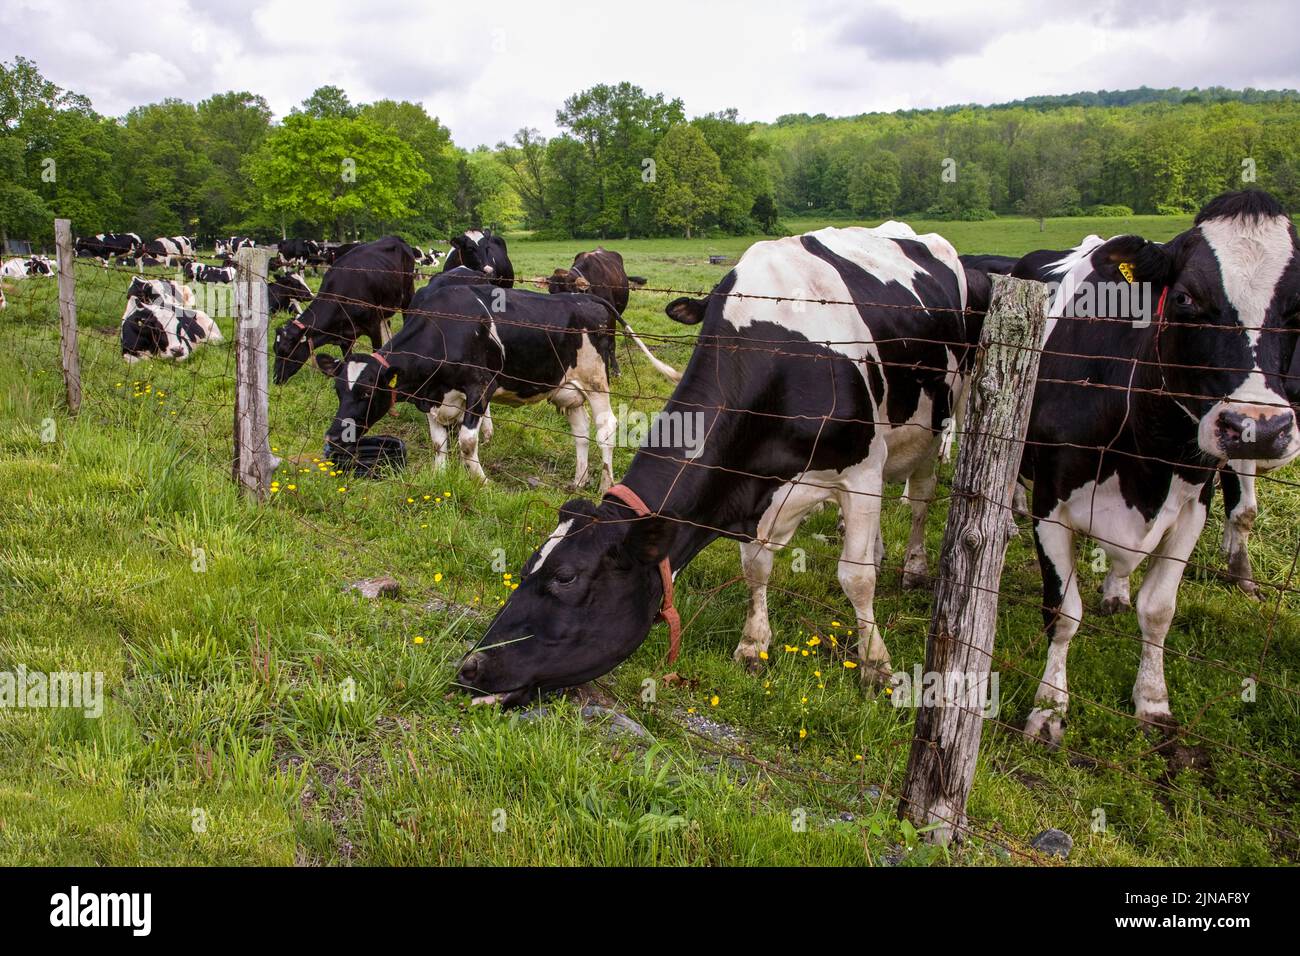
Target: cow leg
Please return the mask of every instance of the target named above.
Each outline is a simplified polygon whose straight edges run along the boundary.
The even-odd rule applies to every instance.
[[[587,400],[591,407],[596,427],[596,439],[601,459],[601,474],[598,491],[601,496],[613,483],[613,448],[618,426],[617,418],[612,409],[607,391],[596,389],[586,392]]]
[[[480,482],[486,483],[488,478],[478,458],[479,430],[485,410],[488,406],[487,396],[481,396],[476,399],[467,394],[465,410],[459,430],[459,445],[463,461],[472,476]]]
[[[858,634],[857,652],[862,669],[861,682],[865,688],[891,683],[893,672],[889,652],[881,637],[874,616],[874,596],[878,575],[878,566],[883,558],[877,552],[880,529],[881,496],[883,489],[883,476],[879,470],[866,470],[859,481],[840,491],[838,498],[845,526],[844,540],[838,566],[838,579],[855,612]]]
[[[1136,716],[1149,724],[1171,725],[1175,723],[1171,714],[1163,666],[1164,643],[1175,612],[1178,588],[1188,560],[1203,529],[1208,507],[1199,497],[1186,502],[1174,524],[1154,552],[1137,599],[1137,615],[1142,634],[1141,657],[1132,695]]]
[[[438,419],[439,410],[436,406],[428,412],[428,419],[431,442],[434,450],[434,465],[436,471],[445,468],[447,444],[449,436],[447,427]]]
[[[815,505],[825,497],[827,489],[810,484],[796,482],[777,490],[770,505],[759,521],[755,539],[740,544],[742,571],[750,591],[750,600],[741,638],[732,658],[752,671],[760,666],[761,656],[770,646],[771,631],[767,605],[767,586],[773,567],[775,552],[788,544],[803,519]]]
[[[580,402],[565,409],[574,441],[576,464],[573,486],[574,490],[584,488],[588,478],[589,420],[584,402]]]
[[[1043,585],[1043,614],[1049,642],[1045,671],[1035,694],[1034,707],[1025,724],[1025,734],[1040,739],[1055,748],[1062,742],[1068,701],[1067,662],[1070,640],[1077,631],[1082,617],[1082,605],[1075,568],[1074,544],[1076,539],[1073,530],[1053,521],[1035,519],[1034,528]]]
[[[1256,464],[1252,461],[1234,461],[1220,474],[1225,511],[1225,520],[1222,553],[1228,563],[1228,574],[1243,592],[1252,597],[1258,597],[1258,586],[1255,580],[1248,550],[1248,541],[1258,510],[1256,494]]]
[[[494,431],[494,427],[491,415],[490,405],[485,409],[480,428],[480,439],[482,443],[486,443],[491,440]]]
[[[926,519],[937,482],[936,463],[934,459],[928,459],[909,478],[903,495],[908,498],[912,514],[912,520],[908,545],[903,567],[902,582],[904,588],[917,588],[926,586],[929,580],[925,541]]]

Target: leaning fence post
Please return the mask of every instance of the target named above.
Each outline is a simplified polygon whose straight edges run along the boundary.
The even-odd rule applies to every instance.
[[[923,696],[919,706],[899,812],[919,827],[932,827],[926,839],[943,845],[961,837],[979,750],[985,701],[996,702],[989,692],[1000,583],[1010,529],[1011,505],[1041,352],[1033,345],[1042,341],[1046,318],[1047,289],[1042,283],[996,275],[964,408],[964,428],[952,483],[951,504],[940,555],[939,575],[926,649],[925,678],[937,691]]]
[[[60,323],[61,360],[69,415],[77,414],[81,405],[82,393],[79,359],[77,322],[76,313],[73,243],[70,219],[56,219],[54,223],[57,255]]]
[[[269,446],[267,368],[268,303],[267,284],[268,263],[273,250],[265,248],[245,248],[237,251],[235,354],[236,384],[234,410],[234,448],[233,477],[247,496],[260,503],[268,498],[270,481],[275,465]]]

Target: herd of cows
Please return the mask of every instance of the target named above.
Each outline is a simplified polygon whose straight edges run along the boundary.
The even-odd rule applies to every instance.
[[[994,280],[999,272],[1049,283],[1049,318],[1021,466],[1042,574],[1047,661],[1025,732],[1054,746],[1061,742],[1068,703],[1067,652],[1084,612],[1074,560],[1079,536],[1091,537],[1108,557],[1101,613],[1130,606],[1129,577],[1144,559],[1150,563],[1135,602],[1142,647],[1132,698],[1140,722],[1173,725],[1162,654],[1184,569],[1201,534],[1217,480],[1224,486],[1229,570],[1246,591],[1255,588],[1245,547],[1257,509],[1253,479],[1300,456],[1300,257],[1293,223],[1271,195],[1253,190],[1224,194],[1203,207],[1191,228],[1164,244],[1126,235],[1023,256],[961,256],[947,240],[892,221],[876,228],[832,228],[754,244],[708,295],[668,302],[666,315],[701,332],[681,374],[652,353],[622,317],[633,285],[617,252],[595,249],[549,276],[547,293],[518,289],[503,238],[474,230],[454,239],[440,271],[417,289],[417,265],[437,262],[395,236],[330,250],[317,243],[280,243],[284,266],[329,265],[314,297],[299,272],[283,271],[269,284],[272,311],[291,315],[274,333],[272,379],[280,385],[308,365],[329,377],[339,403],[325,440],[342,457],[400,401],[426,413],[437,465],[443,465],[453,431],[466,468],[485,480],[478,449],[492,434],[491,404],[548,401],[567,415],[576,449],[575,488],[588,483],[589,415],[595,419],[600,501],[577,498],[561,507],[556,529],[526,563],[521,582],[458,669],[456,682],[477,701],[513,705],[602,676],[634,652],[657,618],[668,621],[674,652],[681,631],[672,595],[672,578],[715,538],[737,540],[750,599],[735,659],[757,669],[771,642],[766,590],[775,557],[811,510],[826,501],[839,505],[844,527],[837,577],[857,617],[863,682],[890,682],[893,668],[872,608],[884,547],[880,531],[881,494],[887,482],[906,482],[913,520],[903,564],[905,585],[926,580],[925,523],[941,449],[967,383]],[[703,447],[644,446],[615,485],[612,452],[617,425],[609,394],[619,328],[676,385],[663,413],[703,417]],[[133,278],[121,330],[124,357],[182,357],[221,334],[182,282]],[[193,281],[230,281],[229,265],[201,266],[187,237],[144,243],[130,233],[77,241],[78,255],[178,260]],[[248,240],[230,239],[216,250],[226,258]],[[1102,287],[1133,290],[1133,296],[1097,295]],[[399,311],[405,320],[395,336],[388,322]],[[1148,303],[1138,316],[1123,306]]]

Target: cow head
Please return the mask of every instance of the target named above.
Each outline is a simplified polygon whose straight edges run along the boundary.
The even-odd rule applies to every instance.
[[[464,234],[453,237],[450,243],[459,256],[459,264],[476,271],[491,276],[495,271],[492,263],[488,261],[486,246],[480,234],[478,238],[469,234]]]
[[[167,348],[168,338],[159,317],[152,308],[140,304],[123,319],[121,330],[121,348],[124,359],[130,363],[149,356],[162,354]]]
[[[1194,228],[1162,246],[1134,236],[1118,236],[1095,249],[1091,261],[1101,280],[1123,282],[1130,273],[1134,282],[1150,283],[1154,325],[1152,356],[1160,387],[1196,423],[1198,448],[1212,459],[1256,459],[1277,467],[1300,455],[1300,430],[1286,390],[1300,315],[1300,265],[1295,228],[1272,196],[1254,190],[1225,194],[1210,202],[1196,218]]]
[[[548,293],[568,293],[587,292],[590,288],[590,282],[584,277],[570,270],[556,269],[548,280]]]
[[[456,681],[477,698],[514,706],[529,701],[538,694],[580,684],[609,672],[634,652],[647,636],[663,597],[658,564],[671,545],[676,525],[660,517],[636,518],[620,503],[606,502],[598,506],[578,498],[560,508],[558,527],[525,564],[521,581],[473,651],[461,662]]]
[[[272,376],[274,384],[284,384],[306,364],[311,360],[313,348],[309,328],[299,317],[283,324],[276,330],[273,346],[274,358]]]
[[[339,404],[338,410],[326,434],[327,446],[346,451],[354,447],[359,439],[395,405],[397,372],[390,367],[386,367],[372,354],[346,354],[340,362],[327,353],[317,355],[317,363],[322,372],[332,377]]]

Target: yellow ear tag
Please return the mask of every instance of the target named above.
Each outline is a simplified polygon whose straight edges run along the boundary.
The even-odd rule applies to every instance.
[[[389,388],[395,388],[398,378],[398,374],[394,373],[389,383]]]
[[[1125,279],[1129,284],[1132,284],[1134,280],[1134,276],[1132,264],[1125,262],[1120,262],[1118,268]]]

